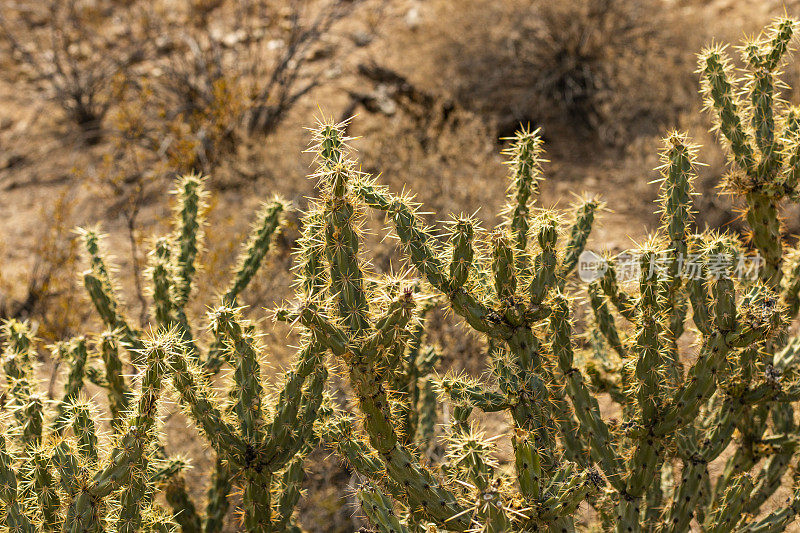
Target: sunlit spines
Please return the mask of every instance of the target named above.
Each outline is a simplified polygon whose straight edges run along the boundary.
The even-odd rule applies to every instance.
[[[70,341],[69,348],[66,353],[67,359],[70,366],[70,371],[68,375],[61,401],[58,405],[58,415],[53,424],[55,430],[60,432],[64,430],[69,420],[69,411],[68,407],[77,399],[84,386],[85,372],[88,355],[86,339],[82,337],[76,337]]]
[[[125,379],[125,374],[119,352],[116,332],[106,331],[99,338],[99,351],[105,367],[105,379],[108,386],[109,407],[111,416],[111,425],[115,428],[121,428],[123,417],[129,408],[131,392]]]
[[[18,484],[14,467],[14,459],[8,452],[4,435],[0,434],[0,499],[3,503],[6,516],[6,523],[10,531],[18,531],[22,533],[34,533],[36,529],[30,518],[25,514],[23,504],[19,499]]]
[[[68,406],[67,410],[70,420],[73,434],[75,438],[78,452],[84,462],[88,464],[94,464],[98,459],[98,446],[97,429],[94,420],[93,406],[87,399],[77,399]]]
[[[519,252],[526,250],[530,223],[531,204],[535,201],[539,191],[539,182],[542,178],[542,164],[546,162],[542,145],[539,129],[533,130],[529,128],[521,127],[510,140],[510,146],[503,150],[510,173],[510,183],[507,190],[507,202],[504,215],[506,219],[506,223],[514,237],[515,249]]]
[[[574,270],[581,254],[584,250],[594,223],[595,216],[598,210],[602,208],[602,204],[598,198],[592,196],[588,196],[578,200],[574,206],[575,219],[569,231],[569,236],[565,245],[563,260],[558,272],[558,277],[559,287],[563,289],[567,278]]]
[[[471,219],[464,217],[460,217],[453,221],[449,236],[451,255],[449,269],[450,278],[453,288],[463,288],[467,282],[471,270],[473,266],[475,251],[474,253],[473,241],[475,234],[475,224]]]
[[[556,294],[553,298],[553,311],[550,317],[551,349],[566,382],[566,388],[574,406],[575,414],[581,424],[581,431],[591,447],[593,458],[601,465],[606,476],[618,489],[624,487],[620,480],[622,464],[614,447],[609,429],[602,417],[597,399],[591,394],[581,370],[573,366],[572,327],[569,317],[569,302],[562,294]]]
[[[196,266],[195,262],[202,236],[203,215],[206,207],[205,199],[206,195],[204,188],[204,177],[195,173],[181,177],[174,193],[179,197],[175,215],[179,229],[176,236],[178,250],[175,259],[176,280],[175,287],[175,294],[176,304],[182,307],[186,304],[191,292],[192,279],[196,271]]]
[[[513,301],[517,287],[517,277],[514,259],[514,250],[511,239],[503,230],[499,230],[492,234],[492,270],[494,281],[496,298],[501,302]]]
[[[751,137],[746,130],[741,112],[741,103],[732,84],[733,75],[730,60],[725,52],[724,47],[717,45],[705,49],[699,56],[699,71],[702,75],[701,80],[701,89],[706,101],[706,107],[714,112],[715,120],[715,126],[726,139],[730,145],[732,158],[743,172],[748,174],[752,172],[756,163]]]
[[[150,264],[151,262],[150,272],[152,283],[152,296],[154,304],[155,317],[159,327],[166,328],[172,327],[176,321],[173,293],[174,281],[174,273],[171,259],[172,255],[171,242],[166,238],[160,238],[156,242],[151,254]]]
[[[356,491],[356,496],[363,512],[369,519],[371,523],[377,527],[380,533],[409,533],[410,530],[400,521],[394,510],[392,501],[380,491],[380,489],[374,485],[363,485]]]
[[[260,368],[260,348],[254,334],[252,325],[242,321],[241,317],[236,309],[221,306],[211,313],[211,328],[214,332],[217,339],[222,341],[234,355],[235,367],[234,375],[236,396],[234,410],[239,419],[241,434],[253,445],[263,439],[262,428],[263,423],[261,403],[264,391],[261,381]]]
[[[238,261],[238,265],[235,270],[233,279],[223,297],[223,302],[229,305],[235,304],[237,297],[249,284],[257,272],[270,248],[274,236],[281,226],[282,214],[287,208],[287,203],[278,198],[264,204],[256,215],[256,220],[247,243],[242,251]]]
[[[557,264],[558,260],[556,248],[558,235],[558,218],[553,214],[546,211],[539,215],[534,222],[533,227],[537,235],[537,240],[540,250],[539,254],[534,258],[533,267],[528,289],[532,303],[537,305],[542,303],[550,290],[556,285],[557,277]]]

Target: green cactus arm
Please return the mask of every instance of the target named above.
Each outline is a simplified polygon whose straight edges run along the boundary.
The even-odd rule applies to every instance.
[[[704,481],[709,477],[707,462],[701,457],[695,456],[683,461],[683,468],[680,481],[676,487],[672,501],[664,517],[664,533],[678,533],[688,531],[690,523],[695,514],[695,509],[703,496]]]
[[[218,454],[215,463],[212,478],[207,491],[207,501],[202,531],[205,533],[218,533],[222,530],[230,503],[228,497],[232,489],[232,474],[229,469],[227,462],[221,459]]]
[[[655,251],[651,249],[645,249],[641,257],[640,296],[637,308],[637,328],[634,334],[634,346],[631,350],[637,354],[634,374],[639,384],[636,395],[643,421],[655,421],[659,403],[663,392],[663,387],[661,371],[663,338],[662,334],[664,329],[659,302],[658,285],[657,279],[649,271],[651,262],[655,260]]]
[[[179,531],[177,527],[178,525],[171,514],[157,505],[153,504],[143,508],[142,517],[143,530],[149,533],[176,533]],[[183,532],[189,530],[180,530]]]
[[[158,445],[155,452],[150,458],[148,465],[149,482],[158,487],[166,485],[173,479],[180,477],[185,470],[190,467],[188,460],[179,456],[167,457],[165,451],[162,446]]]
[[[745,45],[743,54],[750,67],[747,79],[750,96],[751,116],[751,126],[755,134],[755,142],[763,156],[759,169],[760,176],[770,179],[780,164],[780,143],[775,140],[775,119],[774,114],[775,102],[775,71],[787,50],[797,23],[789,19],[781,19],[772,29],[772,35],[769,43],[762,43],[760,38]],[[760,48],[767,47],[762,54]]]
[[[744,507],[745,512],[755,515],[759,513],[761,507],[775,492],[781,485],[782,478],[789,466],[797,447],[797,443],[793,436],[797,429],[794,419],[794,409],[790,403],[777,403],[772,406],[770,413],[773,424],[773,431],[779,434],[770,437],[764,437],[760,438],[760,444],[772,453],[755,476],[755,485],[749,493]]]
[[[166,238],[159,238],[151,254],[151,273],[153,284],[153,297],[156,321],[161,328],[166,329],[176,327],[187,349],[187,353],[191,355],[193,359],[199,360],[199,352],[195,344],[192,331],[182,305],[177,304],[176,295],[179,281],[176,277],[175,269],[171,259],[172,253],[170,240]]]
[[[557,256],[556,247],[558,232],[557,220],[550,212],[545,212],[536,219],[535,224],[537,231],[537,239],[541,252],[534,258],[533,271],[528,289],[532,304],[541,305],[551,288],[555,287],[557,280],[556,274],[557,264]]]
[[[788,504],[773,511],[764,517],[744,524],[736,528],[736,533],[779,533],[784,531],[795,519],[800,513],[800,489],[795,488],[794,493]]]
[[[711,335],[713,330],[712,307],[709,292],[709,283],[706,269],[704,265],[697,274],[690,277],[687,281],[687,288],[689,292],[689,298],[692,305],[693,313],[692,317],[696,327],[704,335]]]
[[[634,299],[626,293],[620,289],[616,276],[615,267],[615,263],[609,259],[607,268],[602,278],[599,280],[600,286],[607,297],[614,305],[622,317],[631,322],[636,321],[636,311]]]
[[[717,331],[705,339],[697,360],[691,368],[684,382],[675,393],[660,422],[655,430],[656,434],[663,435],[695,418],[701,404],[713,393],[715,377],[730,350],[737,348],[744,348],[756,342],[769,337],[783,325],[783,319],[775,294],[762,284],[755,284],[745,296],[741,305],[736,310],[732,282],[728,279],[722,278],[714,284],[716,324]]]
[[[533,444],[527,431],[516,428],[512,439],[512,445],[514,450],[516,474],[522,495],[527,501],[532,502],[540,500],[543,488],[542,484],[544,479],[539,452]]]
[[[143,372],[141,387],[135,402],[136,407],[123,435],[111,452],[103,467],[94,475],[88,490],[94,497],[103,497],[118,489],[130,474],[132,469],[142,468],[141,460],[147,446],[152,441],[158,416],[158,402],[161,392],[162,382],[167,366],[167,362],[175,358],[180,350],[179,342],[174,331],[169,331],[146,341],[145,358],[147,365]]]
[[[750,71],[747,76],[751,114],[750,126],[754,134],[755,144],[761,154],[761,159],[757,170],[759,181],[770,180],[779,164],[780,146],[776,143],[775,134],[775,121],[773,109],[775,92],[774,81],[774,74],[763,65],[762,59],[755,54],[748,54],[749,46],[745,45],[745,55],[750,67]]]
[[[158,239],[151,253],[151,273],[153,288],[153,299],[156,322],[160,328],[171,328],[177,320],[172,292],[174,285],[174,275],[171,260],[172,253],[170,240],[163,237]]]
[[[94,464],[98,458],[98,442],[96,429],[92,414],[92,408],[88,401],[84,400],[78,400],[73,402],[68,406],[67,411],[69,417],[72,423],[72,430],[75,436],[78,454],[86,464]]]
[[[324,208],[311,204],[303,218],[303,226],[300,239],[298,239],[296,269],[299,279],[299,287],[305,299],[312,299],[324,291],[327,285],[327,274],[324,261],[325,253],[324,247],[325,243],[324,237],[325,221]]]
[[[43,436],[44,416],[44,401],[42,397],[37,394],[31,394],[26,403],[21,406],[18,416],[21,423],[22,431],[21,440],[26,452],[41,444]]]
[[[84,239],[85,246],[90,257],[90,269],[83,274],[84,285],[100,317],[110,329],[120,331],[121,338],[125,345],[134,355],[142,351],[141,332],[130,326],[127,320],[118,310],[118,302],[113,282],[111,278],[110,271],[100,254],[99,247],[100,236],[95,230],[81,229]]]
[[[509,235],[502,230],[492,233],[492,271],[494,282],[496,296],[499,301],[503,301],[512,300],[515,295],[517,287],[516,267],[514,260],[514,253],[513,244]]]
[[[449,242],[451,253],[451,257],[449,267],[449,271],[451,282],[454,287],[462,288],[467,283],[475,258],[475,253],[473,245],[473,241],[475,232],[475,225],[474,221],[466,217],[460,217],[453,224],[449,236]]]
[[[179,200],[175,215],[179,223],[179,230],[175,238],[178,250],[175,260],[176,279],[175,286],[175,303],[181,308],[185,306],[191,293],[192,279],[196,271],[195,261],[198,251],[198,243],[201,239],[202,213],[205,207],[205,192],[202,176],[192,174],[180,178],[178,185],[174,193],[179,196]]]
[[[680,456],[683,462],[683,470],[680,480],[674,487],[672,500],[665,515],[667,530],[672,531],[686,531],[689,523],[694,515],[701,524],[704,520],[703,511],[712,505],[713,497],[710,485],[708,464],[719,456],[731,441],[736,419],[741,416],[742,407],[736,399],[726,398],[720,402],[712,401],[721,397],[718,393],[710,403],[716,405],[716,409],[704,420],[698,420],[698,425],[689,424],[677,433],[677,442]]]
[[[179,526],[182,533],[201,533],[204,531],[201,517],[198,513],[194,502],[188,493],[184,476],[179,471],[177,474],[171,475],[164,485],[163,492],[165,500],[172,510],[173,519]]]
[[[722,47],[716,46],[704,50],[699,57],[699,70],[702,74],[701,83],[702,92],[706,101],[706,107],[715,111],[715,126],[729,142],[733,157],[738,166],[746,173],[751,173],[755,165],[755,156],[750,136],[745,130],[740,110],[741,105],[731,84],[730,79],[732,79],[730,61]]]
[[[261,380],[259,356],[260,349],[257,344],[251,325],[243,322],[237,310],[229,307],[219,307],[211,313],[211,328],[218,340],[226,344],[235,356],[234,387],[233,393],[236,399],[233,409],[239,420],[240,433],[249,444],[254,445],[264,439],[262,409],[261,400],[264,390]]]
[[[782,300],[787,308],[787,315],[789,319],[795,318],[800,310],[800,250],[795,248],[790,250],[787,254],[785,265],[785,272],[782,279],[781,296]]]
[[[543,145],[539,129],[533,130],[523,127],[518,130],[512,138],[509,147],[502,151],[507,158],[505,163],[510,169],[510,181],[507,191],[507,202],[503,213],[507,224],[513,233],[516,251],[522,253],[526,250],[530,219],[530,204],[534,203],[539,193],[539,183],[542,179],[542,164],[545,163]]]
[[[99,351],[105,367],[105,380],[108,386],[109,407],[111,414],[111,426],[116,429],[121,427],[124,415],[127,411],[130,405],[131,391],[125,379],[122,362],[120,358],[116,332],[107,331],[100,336]]]
[[[261,533],[267,533],[271,529],[272,519],[271,486],[273,475],[270,471],[258,471],[248,468],[244,473],[242,497],[243,524],[246,531]]]
[[[384,484],[394,499],[402,499],[404,495],[402,488],[387,477],[384,465],[377,453],[361,438],[354,431],[355,419],[348,414],[340,414],[332,417],[319,427],[320,437],[325,443],[336,451],[338,455],[355,471],[372,481]]]
[[[96,272],[97,276],[104,285],[110,290],[113,285],[109,269],[100,253],[100,243],[103,237],[97,230],[86,228],[79,228],[78,233],[83,237],[84,245],[89,256],[91,269]]]
[[[14,368],[5,369],[7,374],[12,378],[17,379],[28,375],[32,369],[32,365],[34,357],[32,352],[34,339],[31,329],[28,323],[14,319],[11,319],[0,322],[0,337],[4,337],[7,342],[4,352],[4,359],[8,358],[13,360]]]
[[[60,484],[61,488],[67,495],[71,497],[79,491],[80,487],[82,469],[78,460],[77,454],[67,440],[59,440],[53,444],[53,452],[52,461],[55,468],[59,475]]]
[[[274,446],[278,449],[291,450],[296,446],[299,435],[296,426],[298,422],[304,415],[303,411],[311,404],[311,397],[319,396],[319,403],[322,397],[322,383],[324,376],[318,380],[309,377],[322,372],[328,373],[325,369],[323,360],[325,349],[322,344],[311,339],[304,339],[304,343],[298,353],[296,365],[286,374],[276,407],[276,413],[266,432],[268,439],[268,447]],[[304,385],[311,388],[303,391]]]
[[[363,512],[380,533],[410,533],[410,531],[399,519],[395,512],[392,501],[377,488],[373,485],[362,485],[356,492],[356,496]]]
[[[449,436],[447,453],[445,460],[448,469],[461,473],[457,478],[464,478],[472,484],[478,493],[486,493],[490,491],[490,483],[492,482],[497,464],[492,455],[494,448],[491,439],[487,439],[484,433],[474,425],[470,425],[463,431],[458,429]]]
[[[510,408],[511,404],[504,394],[488,390],[486,387],[477,381],[453,374],[449,374],[440,378],[438,384],[439,388],[444,392],[449,395],[452,400],[457,401],[466,401],[471,405],[485,412],[498,412]]]
[[[268,252],[274,235],[280,227],[282,214],[287,208],[287,204],[278,198],[269,203],[263,205],[257,216],[259,223],[254,227],[245,249],[242,253],[231,285],[222,297],[223,305],[235,306],[238,296],[249,284],[259,269],[264,258]],[[202,366],[205,372],[212,375],[217,373],[225,361],[226,352],[222,344],[215,341],[209,348],[207,356],[203,359]],[[312,252],[308,260],[312,262],[315,256]],[[319,232],[319,224],[311,226],[317,227]]]
[[[418,420],[414,440],[422,451],[428,451],[434,443],[435,432],[438,419],[437,412],[438,403],[434,380],[429,377],[423,379],[421,387],[419,389],[419,396],[413,410],[418,414]]]
[[[763,258],[764,264],[760,271],[760,278],[772,286],[780,286],[782,274],[783,250],[781,235],[781,225],[777,201],[762,193],[752,192],[746,195],[747,207],[745,218],[752,232],[752,240],[759,252]]]
[[[307,445],[314,434],[314,424],[321,412],[324,398],[324,386],[328,378],[328,372],[324,364],[319,364],[302,392],[300,403],[300,409],[297,415],[294,431],[285,441],[280,441],[278,433],[271,433],[270,439],[263,445],[260,460],[268,469],[277,470],[284,467],[288,461]]]
[[[580,504],[585,500],[589,492],[593,490],[593,483],[589,478],[589,473],[585,471],[579,471],[577,466],[573,463],[566,462],[559,467],[548,488],[549,497],[540,499],[537,505],[537,519],[554,522],[560,519],[572,517]]]
[[[767,37],[769,38],[768,48],[764,54],[762,66],[770,71],[774,71],[779,65],[781,60],[789,49],[789,45],[794,36],[798,24],[796,20],[782,17],[776,20],[774,24],[769,28]]]
[[[419,508],[423,514],[440,525],[453,531],[466,531],[469,526],[469,520],[465,514],[465,509],[453,493],[436,479],[429,469],[420,463],[410,451],[398,444],[381,457],[385,465],[387,474],[401,489],[404,494],[403,500],[412,508]]]
[[[794,107],[790,112],[791,116],[787,121],[787,126],[782,138],[783,150],[782,156],[784,161],[784,171],[775,178],[775,190],[774,194],[778,196],[786,196],[796,201],[798,193],[797,188],[800,181],[800,133],[798,129],[797,111]]]
[[[177,350],[168,360],[172,376],[172,382],[180,397],[182,405],[186,408],[190,416],[198,425],[217,453],[233,461],[241,461],[245,455],[245,445],[236,433],[235,429],[227,420],[214,400],[214,395],[206,380],[182,350]]]
[[[615,323],[614,318],[609,309],[607,298],[601,293],[601,289],[598,282],[593,282],[588,288],[591,307],[593,311],[598,328],[610,346],[622,359],[626,359],[626,352],[621,340]]]
[[[59,512],[61,503],[53,474],[54,466],[50,456],[51,450],[44,448],[38,448],[30,454],[31,470],[31,488],[36,497],[41,515],[41,522],[40,527],[47,532],[54,532],[59,530],[60,522]]]
[[[378,452],[390,478],[401,487],[409,504],[414,508],[421,507],[428,516],[439,523],[449,522],[448,526],[462,532],[468,527],[468,520],[461,514],[463,510],[454,495],[435,479],[432,473],[418,461],[416,457],[400,443],[395,429],[388,398],[382,384],[369,369],[371,363],[370,359],[348,351],[345,333],[310,309],[307,305],[300,316],[306,326],[313,331],[317,328],[335,354],[344,356],[350,368],[351,382],[358,398],[361,410],[364,414],[364,425],[372,445]],[[380,329],[375,336],[383,334]]]
[[[32,522],[24,512],[24,507],[23,503],[19,498],[18,484],[15,472],[14,461],[13,457],[8,453],[4,435],[0,435],[0,496],[4,509],[4,525],[11,531],[17,531],[27,533],[33,533],[37,530]]]
[[[353,184],[354,191],[369,207],[386,212],[394,224],[396,232],[416,269],[437,289],[448,296],[453,310],[462,317],[476,330],[493,336],[502,337],[510,335],[510,327],[501,322],[494,320],[495,313],[471,293],[461,290],[451,290],[451,285],[442,261],[434,249],[435,245],[429,230],[423,228],[414,209],[408,200],[394,196],[385,189],[365,180],[360,180]]]
[[[518,327],[507,342],[513,360],[524,372],[520,380],[524,394],[514,394],[517,398],[510,411],[516,426],[534,430],[536,437],[536,443],[543,451],[543,464],[548,471],[555,461],[555,446],[556,422],[553,416],[550,398],[552,390],[548,388],[546,381],[547,376],[543,371],[548,372],[542,363],[540,343],[529,327]],[[503,386],[504,381],[512,383],[514,379],[504,379],[501,372],[500,379],[501,389],[506,388],[505,392],[509,395],[508,387]]]
[[[693,182],[696,177],[695,169],[696,163],[695,157],[696,147],[690,145],[685,134],[671,132],[664,141],[665,146],[661,153],[661,176],[660,199],[661,228],[669,240],[668,252],[671,259],[667,267],[667,281],[665,285],[666,299],[665,311],[670,321],[669,333],[671,341],[675,342],[682,334],[685,316],[684,308],[681,304],[681,294],[679,290],[682,284],[680,268],[688,255],[689,227],[693,220],[692,209]]]
[[[351,335],[358,336],[367,334],[370,330],[368,318],[369,312],[362,271],[358,257],[360,240],[355,224],[357,215],[354,207],[347,196],[348,181],[352,179],[348,166],[340,165],[332,168],[322,167],[323,178],[331,181],[331,194],[326,204],[325,213],[325,249],[328,263],[331,286],[330,290],[336,302],[338,316]]]
[[[567,242],[564,252],[564,257],[558,272],[559,288],[563,290],[568,277],[574,270],[578,262],[580,254],[584,251],[587,241],[592,229],[596,212],[600,205],[599,201],[594,198],[587,198],[581,200],[575,208],[575,220],[570,231],[570,236]]]
[[[102,499],[94,496],[84,489],[84,480],[86,471],[80,463],[77,453],[73,450],[68,441],[62,440],[55,444],[53,451],[53,462],[59,474],[60,482],[62,488],[68,497],[66,514],[63,520],[63,531],[102,531],[102,526],[97,508],[103,504]]]
[[[697,359],[689,371],[686,379],[675,392],[660,421],[653,431],[658,435],[665,435],[670,433],[694,419],[699,411],[702,404],[714,390],[715,382],[715,377],[730,348],[726,343],[725,336],[718,332],[714,332],[703,344]]]
[[[279,497],[277,502],[273,511],[274,520],[272,526],[275,531],[282,531],[286,530],[291,522],[295,509],[301,497],[301,487],[305,477],[304,464],[308,449],[307,447],[306,453],[301,452],[293,458],[280,477],[278,489]]]
[[[61,401],[57,405],[58,414],[53,424],[53,429],[58,432],[62,432],[65,428],[69,421],[69,407],[77,398],[84,386],[85,373],[88,354],[86,340],[82,337],[78,337],[70,341],[66,356],[70,366],[70,371],[68,375]]]
[[[119,515],[116,522],[116,531],[120,533],[136,533],[142,531],[143,527],[143,519],[142,512],[148,502],[148,493],[147,476],[142,470],[142,465],[137,465],[131,469],[126,478],[124,486],[119,496]]]
[[[574,406],[574,412],[581,424],[581,430],[591,446],[592,454],[600,464],[607,479],[620,491],[624,485],[621,480],[622,464],[616,452],[608,426],[602,418],[597,400],[587,388],[581,371],[573,366],[572,329],[569,319],[569,308],[567,299],[562,294],[556,294],[553,300],[553,312],[550,317],[550,329],[552,337],[552,350],[566,382],[566,388]]]
[[[132,354],[137,355],[143,351],[141,332],[131,327],[127,320],[117,310],[114,294],[105,287],[99,277],[93,271],[88,271],[83,274],[84,286],[101,318],[109,329],[118,330],[122,343]]]
[[[14,382],[22,380],[28,381],[31,377],[32,371],[30,352],[30,340],[27,325],[13,320],[3,323],[2,328],[3,335],[8,341],[3,351],[2,364],[7,384],[11,390],[15,391]],[[53,356],[57,357],[66,350],[66,344],[58,341],[52,348]],[[21,403],[25,401],[30,391],[23,389],[15,388],[19,395],[14,398]]]
[[[223,297],[223,302],[228,305],[234,305],[239,294],[249,285],[259,268],[270,247],[273,236],[280,227],[282,214],[286,208],[286,203],[279,199],[275,199],[263,205],[257,216],[258,223],[254,227],[250,237],[240,257],[238,266],[234,274],[234,279]]]

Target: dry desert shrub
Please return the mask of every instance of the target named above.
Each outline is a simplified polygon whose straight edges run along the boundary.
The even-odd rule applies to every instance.
[[[547,0],[512,0],[507,2],[464,1],[456,14],[441,1],[432,20],[447,23],[434,23],[432,31],[445,33],[448,42],[432,53],[439,53],[438,63],[453,71],[443,78],[457,100],[498,120],[501,135],[511,134],[520,122],[542,123],[567,129],[570,133],[589,131],[608,144],[620,144],[641,133],[656,133],[693,99],[692,57],[681,50],[695,48],[685,40],[694,22],[680,18],[678,10],[657,0],[630,2],[623,0],[599,0],[554,2]]]

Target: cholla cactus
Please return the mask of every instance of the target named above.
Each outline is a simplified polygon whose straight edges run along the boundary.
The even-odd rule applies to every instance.
[[[555,409],[569,409],[563,396],[551,405],[552,368],[543,356],[546,348],[532,330],[553,312],[548,302],[574,268],[588,236],[598,203],[594,198],[581,202],[567,244],[559,254],[556,242],[559,226],[558,216],[546,210],[532,217],[530,204],[540,176],[541,148],[536,132],[523,131],[515,138],[511,154],[512,184],[506,221],[494,232],[486,237],[471,219],[460,216],[451,226],[449,250],[440,249],[430,230],[421,225],[408,199],[395,197],[356,170],[340,125],[324,123],[316,130],[317,176],[324,190],[325,248],[329,279],[327,294],[305,300],[297,313],[299,320],[322,340],[333,353],[343,359],[362,413],[367,442],[360,441],[352,419],[344,415],[327,422],[323,434],[354,468],[402,503],[408,511],[403,523],[412,530],[431,524],[445,530],[464,531],[476,528],[498,531],[568,523],[575,509],[594,485],[574,480],[580,466],[564,460],[558,446]],[[358,206],[364,203],[387,211],[415,267],[430,285],[448,299],[451,308],[477,330],[497,340],[495,359],[499,391],[452,375],[442,379],[440,386],[456,400],[463,423],[453,424],[449,476],[443,479],[419,458],[416,445],[402,433],[406,399],[393,379],[399,368],[397,354],[406,349],[417,323],[414,288],[376,293],[360,259]],[[528,491],[529,501],[511,489],[512,481],[495,467],[487,453],[492,447],[463,418],[476,406],[487,411],[508,410],[521,434],[517,442],[520,456],[530,454],[531,462],[521,460],[522,476],[534,475],[529,469],[537,468],[537,489]],[[380,508],[387,501],[373,492],[361,492],[360,498]],[[540,242],[540,252],[534,257],[528,244],[529,225]],[[377,510],[371,517],[387,516]],[[474,241],[485,238],[486,246]],[[589,472],[580,473],[586,482]],[[398,284],[384,282],[384,288]]]
[[[312,336],[306,336],[293,367],[287,374],[276,405],[264,401],[272,397],[261,382],[260,371],[262,352],[254,327],[240,316],[237,298],[254,277],[268,251],[287,205],[278,199],[264,205],[230,283],[208,319],[212,338],[208,349],[203,351],[185,310],[191,296],[197,251],[202,245],[203,214],[206,203],[202,177],[190,176],[181,179],[177,188],[176,229],[172,236],[158,239],[151,255],[150,276],[156,326],[177,331],[183,349],[168,360],[169,375],[189,418],[195,422],[217,455],[216,467],[209,484],[205,517],[201,517],[187,494],[179,466],[173,461],[171,470],[163,470],[156,478],[174,512],[174,519],[184,531],[221,531],[229,508],[228,498],[235,484],[242,488],[244,526],[250,531],[285,531],[294,529],[292,514],[300,495],[304,457],[314,446],[313,425],[322,402],[327,371],[321,360],[324,350]],[[107,388],[114,423],[129,402],[130,388],[119,376],[122,365],[119,353],[120,345],[130,352],[134,361],[141,346],[142,333],[128,323],[118,304],[108,267],[99,252],[98,237],[94,231],[84,231],[91,269],[84,275],[84,283],[102,319],[114,333],[103,337],[99,351],[107,369],[105,375],[91,370],[90,379]],[[208,380],[227,362],[234,369],[227,398],[219,401]],[[306,234],[313,229],[313,217],[307,217]],[[300,268],[313,269],[313,263]]]
[[[82,337],[55,349],[69,352],[70,370],[63,398],[52,411],[38,391],[36,367],[30,354],[35,342],[24,324],[9,321],[5,326],[6,345],[4,355],[9,401],[6,407],[14,416],[4,416],[0,447],[0,476],[3,480],[0,495],[5,511],[2,518],[3,527],[10,531],[174,531],[174,523],[164,515],[152,498],[155,485],[149,473],[156,462],[151,452],[158,423],[158,402],[168,361],[181,350],[175,333],[165,333],[155,338],[142,337],[142,366],[138,385],[129,396],[132,407],[118,423],[116,432],[108,446],[109,454],[101,452],[91,404],[81,395],[86,357],[86,342]]]
[[[683,133],[668,134],[662,154],[659,229],[635,250],[637,277],[629,287],[615,274],[622,257],[607,258],[606,270],[587,286],[591,319],[574,327],[571,277],[586,246],[600,202],[592,197],[578,201],[568,226],[556,210],[534,208],[545,161],[538,131],[520,130],[506,151],[510,177],[507,203],[495,228],[486,232],[469,216],[453,216],[442,239],[421,220],[411,196],[394,194],[358,169],[341,125],[322,121],[314,131],[315,173],[323,197],[307,208],[296,255],[296,307],[280,309],[275,315],[300,329],[301,341],[292,367],[274,392],[261,378],[262,347],[255,326],[242,318],[238,298],[257,271],[281,222],[282,201],[266,205],[230,284],[209,314],[210,339],[204,340],[187,313],[202,235],[205,197],[202,179],[192,175],[179,181],[175,233],[157,241],[151,256],[153,315],[161,334],[154,339],[129,323],[116,297],[111,269],[102,258],[98,233],[83,231],[91,262],[83,283],[108,330],[93,343],[82,336],[53,346],[53,356],[69,365],[63,392],[53,409],[38,393],[33,339],[25,324],[13,321],[3,326],[6,423],[9,431],[0,438],[0,520],[10,531],[165,531],[177,525],[185,532],[222,530],[233,485],[241,487],[243,528],[260,532],[300,531],[294,520],[307,455],[322,438],[363,478],[355,496],[369,520],[383,532],[480,532],[575,531],[579,506],[590,505],[606,531],[782,531],[800,514],[800,481],[794,480],[790,500],[766,507],[795,458],[797,445],[794,403],[800,399],[797,365],[800,339],[789,337],[787,325],[800,310],[800,251],[788,249],[781,236],[779,201],[798,198],[796,173],[800,167],[800,111],[783,106],[775,93],[777,70],[797,24],[782,19],[769,32],[744,45],[746,106],[739,101],[722,48],[714,47],[701,54],[704,89],[732,158],[726,190],[743,198],[752,235],[746,244],[734,236],[692,229],[692,203],[696,150]],[[171,381],[187,414],[217,454],[204,517],[189,497],[182,474],[186,461],[166,455],[157,433],[157,402],[163,380]],[[450,373],[434,376],[439,352],[425,340],[425,314],[442,303],[488,343],[490,371],[481,379]],[[367,208],[385,213],[417,278],[383,276],[369,270],[359,228]],[[102,453],[92,404],[83,398],[86,380],[107,390],[113,436],[109,454]],[[329,353],[340,365],[354,395],[354,412],[337,411],[324,397]],[[473,412],[507,414],[512,460],[506,465],[498,459],[496,442],[505,435],[488,436]],[[749,245],[764,258],[765,268],[755,277],[737,276],[733,262]],[[218,397],[209,380],[225,364],[232,368],[225,397]],[[732,452],[719,474],[708,467],[727,450]],[[439,424],[437,400],[448,402],[450,417]],[[439,425],[446,436],[441,446],[432,446]],[[605,393],[613,404],[603,411],[597,397]],[[133,382],[125,376],[128,363],[139,369]],[[172,512],[160,508],[156,493],[162,492]],[[586,328],[589,350],[574,330]]]
[[[687,531],[695,516],[704,529],[775,528],[792,521],[800,499],[760,519],[754,517],[778,485],[791,457],[791,402],[799,391],[793,380],[778,380],[781,371],[790,372],[795,352],[769,355],[781,342],[787,317],[773,275],[767,271],[760,280],[733,279],[733,273],[708,262],[714,257],[739,257],[743,247],[731,236],[691,233],[691,201],[695,151],[682,134],[670,134],[665,141],[661,206],[663,227],[639,249],[640,278],[634,292],[624,292],[611,268],[588,288],[594,316],[596,357],[583,353],[578,363],[566,286],[586,243],[598,202],[590,198],[579,205],[565,245],[559,247],[560,215],[530,208],[541,174],[541,146],[535,132],[521,131],[509,148],[512,183],[504,221],[491,233],[482,232],[469,217],[453,220],[445,247],[421,221],[410,198],[392,194],[355,169],[340,126],[324,122],[316,131],[319,177],[324,191],[325,243],[329,281],[327,295],[305,300],[297,315],[345,364],[362,413],[363,438],[352,416],[341,414],[324,425],[323,435],[352,467],[371,482],[357,493],[368,517],[383,531],[421,531],[428,527],[451,531],[498,531],[573,530],[577,508],[585,501],[596,509],[605,528],[626,531],[661,529]],[[442,394],[451,400],[453,413],[442,475],[421,459],[414,443],[401,434],[405,399],[392,379],[400,346],[408,343],[415,320],[413,290],[376,295],[362,264],[358,230],[361,205],[386,212],[410,262],[425,281],[448,300],[450,309],[473,329],[489,338],[493,380],[478,380],[447,374],[438,381]],[[507,411],[513,424],[514,469],[500,468],[493,459],[493,444],[467,419],[474,408],[487,412]],[[707,465],[729,445],[736,427],[745,435],[760,431],[732,461],[717,483],[709,483]],[[596,396],[600,383],[618,404],[623,421],[611,423],[602,416]],[[695,355],[682,354],[680,339],[686,329],[690,305],[699,348]],[[684,283],[681,258],[697,257],[698,274]],[[752,481],[745,473],[763,456],[769,459]],[[612,304],[631,327],[615,324]],[[771,426],[765,416],[775,409]],[[775,434],[762,436],[770,426]]]

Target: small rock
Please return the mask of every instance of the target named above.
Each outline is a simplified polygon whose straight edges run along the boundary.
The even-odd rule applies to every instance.
[[[373,34],[363,30],[359,30],[351,34],[351,39],[355,45],[359,47],[363,47],[369,45],[372,41],[374,37]]]
[[[412,7],[407,11],[405,18],[405,23],[409,29],[413,30],[417,29],[421,21],[421,19],[418,7]]]

